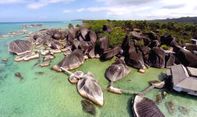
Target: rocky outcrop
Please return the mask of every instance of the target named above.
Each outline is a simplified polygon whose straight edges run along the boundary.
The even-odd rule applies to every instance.
[[[26,40],[14,40],[16,41],[11,41],[13,42],[9,43],[9,52],[19,55],[25,54],[29,52],[31,52],[32,47],[31,42],[30,42]]]

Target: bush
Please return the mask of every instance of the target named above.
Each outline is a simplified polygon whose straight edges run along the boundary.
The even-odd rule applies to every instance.
[[[125,31],[121,28],[120,27],[116,27],[112,29],[112,32],[108,33],[104,33],[104,35],[108,37],[109,41],[111,46],[114,46],[121,45],[126,35]]]
[[[137,40],[135,43],[135,45],[140,47],[143,46],[144,46],[144,41],[142,40]]]
[[[170,48],[170,47],[164,44],[160,46],[162,47],[160,48],[163,48],[165,50],[169,50]]]
[[[85,27],[89,28],[96,32],[96,33],[101,32],[102,32],[103,25],[109,24],[108,23],[108,21],[106,20],[94,20],[96,21],[92,20],[88,20],[90,21],[83,21],[83,22],[85,25]]]
[[[109,38],[111,45],[119,45],[123,39],[127,31],[129,32],[130,31],[134,28],[138,28],[142,30],[142,32],[144,32],[157,31],[159,28],[159,32],[160,36],[161,36],[167,33],[168,34],[169,34],[176,38],[177,42],[181,44],[183,44],[187,42],[190,42],[191,37],[197,35],[196,33],[197,28],[197,24],[187,23],[168,22],[156,21],[136,21],[128,20],[124,21],[118,20],[86,20],[82,22],[84,23],[86,27],[90,28],[97,33],[99,33],[103,35],[107,35],[108,39]],[[112,31],[110,34],[103,32],[102,27],[103,29],[103,25],[111,26],[109,27],[113,30]],[[188,35],[185,35],[186,34]]]

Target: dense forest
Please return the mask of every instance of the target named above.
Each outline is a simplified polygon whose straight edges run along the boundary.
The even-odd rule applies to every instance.
[[[176,22],[189,23],[193,23],[197,24],[197,17],[182,17],[180,18],[173,18],[163,19],[155,20],[153,21],[166,22]]]
[[[168,22],[167,20],[165,21],[143,21],[121,20],[120,21],[114,20],[84,20],[83,23],[86,27],[90,28],[96,32],[98,34],[102,36],[104,35],[108,37],[112,46],[115,45],[120,45],[126,35],[130,34],[128,33],[135,29],[139,29],[144,33],[146,33],[153,32],[159,36],[168,35],[170,35],[176,38],[177,42],[182,45],[186,43],[190,42],[191,38],[193,38],[197,37],[197,24],[191,22],[187,23],[179,22]],[[103,28],[106,28],[111,31],[103,31]]]

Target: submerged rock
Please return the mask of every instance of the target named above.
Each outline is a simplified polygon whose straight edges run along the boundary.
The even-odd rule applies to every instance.
[[[165,117],[163,114],[156,105],[153,101],[147,98],[142,96],[136,95],[134,101],[133,107],[135,116],[138,117]]]
[[[8,58],[5,58],[1,59],[2,62],[7,63],[8,62]]]
[[[82,108],[82,110],[92,115],[96,115],[96,106],[95,108],[94,103],[93,105],[90,101],[86,100],[82,100],[81,102]]]
[[[34,72],[39,75],[44,75],[46,73],[44,72],[38,71],[40,72]]]
[[[13,42],[9,43],[9,52],[14,53],[18,55],[21,55],[26,53],[31,52],[31,48],[32,48],[31,44],[32,43],[26,40],[14,40],[16,41],[11,41]]]
[[[22,80],[23,78],[23,77],[20,72],[16,72],[15,75],[16,77]]]
[[[161,94],[157,94],[156,97],[155,103],[156,102],[157,103],[161,103],[162,101],[162,95]]]
[[[187,107],[179,106],[178,109],[183,115],[188,115],[189,113],[189,109],[185,108]]]
[[[39,65],[42,67],[46,67],[50,65],[51,61],[49,60],[45,61]]]
[[[169,113],[172,114],[175,112],[175,104],[171,101],[167,102],[166,101],[165,105]]]
[[[96,104],[100,105],[98,106],[103,106],[104,102],[102,89],[101,88],[98,83],[98,81],[94,79],[94,75],[92,73],[88,73],[84,75],[83,76],[79,81],[78,80],[77,87],[78,91],[80,95],[90,100]]]

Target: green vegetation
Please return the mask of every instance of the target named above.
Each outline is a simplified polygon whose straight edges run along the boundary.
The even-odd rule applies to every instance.
[[[160,48],[163,48],[165,50],[169,50],[170,48],[170,47],[164,44],[160,46],[162,47]]]
[[[197,37],[197,24],[191,23],[170,22],[158,21],[136,21],[126,20],[122,21],[112,20],[85,20],[83,22],[86,27],[90,28],[96,32],[102,35],[106,35],[109,37],[111,45],[120,45],[126,34],[134,28],[138,28],[142,30],[144,32],[149,32],[151,31],[158,32],[160,35],[161,36],[165,34],[169,34],[176,38],[177,42],[181,44],[183,44],[187,42],[190,42],[190,39],[193,37]],[[103,25],[106,25],[111,28],[112,32],[110,33],[103,32]]]
[[[105,33],[107,32],[103,33],[105,37],[106,36],[107,36],[109,40],[111,46],[113,46],[121,44],[123,40],[124,39],[126,34],[124,30],[120,27],[117,27],[113,28],[113,30],[109,33]]]
[[[68,28],[72,28],[73,26],[74,25],[70,23],[68,26]]]

